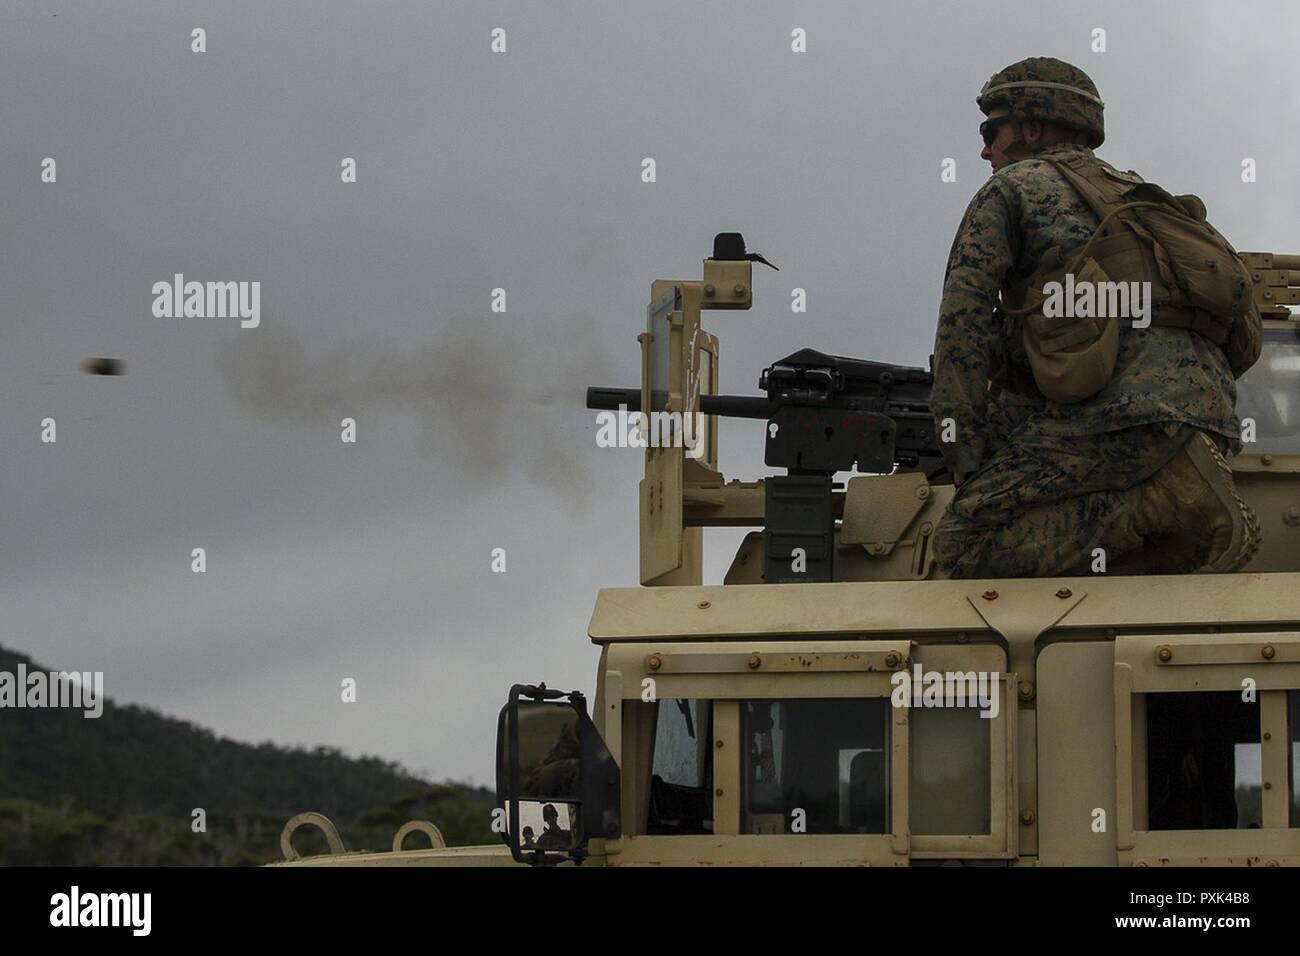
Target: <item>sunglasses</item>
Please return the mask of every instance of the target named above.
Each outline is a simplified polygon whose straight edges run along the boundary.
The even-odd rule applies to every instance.
[[[985,147],[991,147],[1000,127],[1005,123],[1011,121],[1011,116],[1007,115],[990,118],[981,123],[979,127],[979,131]]]

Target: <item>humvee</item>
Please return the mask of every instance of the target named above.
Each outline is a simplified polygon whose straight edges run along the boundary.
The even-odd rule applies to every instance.
[[[1300,315],[1300,256],[1245,253],[1265,327],[1263,355],[1238,383],[1244,452],[1231,459],[1238,490],[1260,517],[1263,544],[1246,568],[1234,574],[1158,574],[1139,555],[1110,561],[1098,553],[1086,576],[947,581],[934,568],[929,539],[953,492],[932,432],[929,370],[853,360],[804,349],[763,372],[760,398],[718,396],[719,344],[700,322],[704,311],[750,309],[754,261],[738,234],[720,234],[700,280],[655,280],[641,343],[640,389],[590,389],[587,402],[616,430],[633,420],[646,455],[640,490],[640,586],[601,589],[588,631],[600,654],[590,714],[584,696],[530,684],[513,686],[498,723],[498,846],[445,848],[431,826],[434,849],[402,850],[402,829],[391,853],[336,853],[299,862],[333,864],[831,865],[1272,866],[1300,863]],[[729,415],[766,420],[765,464],[785,471],[756,482],[727,481],[718,466],[718,422]],[[750,527],[721,585],[702,584],[702,534],[709,527]]]

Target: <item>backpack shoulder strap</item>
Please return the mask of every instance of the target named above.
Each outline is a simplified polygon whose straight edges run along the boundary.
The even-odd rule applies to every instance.
[[[1110,172],[1100,161],[1080,155],[1062,157],[1040,157],[1054,167],[1070,184],[1096,214],[1103,219],[1126,203],[1128,193],[1143,181],[1135,173]]]

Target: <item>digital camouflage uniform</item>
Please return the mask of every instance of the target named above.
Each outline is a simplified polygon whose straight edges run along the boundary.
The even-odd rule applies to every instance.
[[[938,567],[952,578],[1089,574],[1094,548],[1103,548],[1109,562],[1144,545],[1120,493],[1154,474],[1199,429],[1221,437],[1220,448],[1240,452],[1235,383],[1222,348],[1195,332],[1173,327],[1121,328],[1119,351],[1113,379],[1099,394],[1077,404],[1059,405],[1045,399],[1035,385],[1022,345],[1020,320],[995,311],[1001,289],[1034,274],[1043,255],[1055,245],[1067,250],[1085,244],[1099,224],[1098,218],[1051,163],[1034,157],[1009,164],[990,177],[971,201],[956,236],[947,265],[935,347],[932,405],[938,434],[943,438],[946,424],[956,440],[939,444],[950,470],[969,474],[936,529],[933,547]],[[1092,150],[1079,145],[1058,145],[1039,152],[1039,156]]]

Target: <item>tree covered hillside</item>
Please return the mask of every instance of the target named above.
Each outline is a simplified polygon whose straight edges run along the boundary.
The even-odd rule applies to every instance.
[[[250,745],[219,737],[204,728],[139,707],[105,700],[102,717],[86,720],[80,709],[0,709],[0,865],[248,865],[280,860],[279,833],[290,816],[307,809],[322,812],[336,823],[348,849],[389,849],[394,831],[410,818],[428,819],[437,825],[450,845],[500,842],[489,828],[494,796],[488,789],[424,782],[396,764],[373,758],[353,759],[329,748],[289,749],[268,743]],[[50,670],[19,654],[0,648],[0,672],[16,673],[21,662],[29,672]],[[324,852],[324,840],[310,828],[294,837],[301,853]],[[193,832],[194,808],[206,812],[206,832]],[[424,845],[413,835],[407,847]]]

